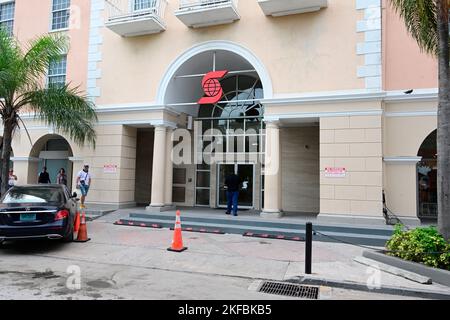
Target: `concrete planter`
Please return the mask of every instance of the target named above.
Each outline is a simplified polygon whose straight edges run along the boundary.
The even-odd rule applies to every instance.
[[[431,278],[433,282],[448,286],[450,287],[450,271],[429,267],[425,265],[418,263],[401,259],[401,258],[386,255],[382,252],[372,251],[364,251],[363,254],[364,257],[374,260],[402,269],[419,274],[423,276]]]

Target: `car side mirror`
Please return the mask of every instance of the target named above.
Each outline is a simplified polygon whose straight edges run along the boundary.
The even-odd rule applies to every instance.
[[[77,198],[77,194],[78,193],[74,192],[73,191],[72,198]]]

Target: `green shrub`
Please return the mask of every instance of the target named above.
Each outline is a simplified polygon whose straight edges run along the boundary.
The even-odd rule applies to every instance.
[[[403,259],[425,264],[432,267],[450,270],[450,243],[446,241],[440,233],[433,227],[418,228],[405,231],[402,225],[396,225],[394,233],[391,239],[387,241],[386,246],[388,255],[395,256]]]

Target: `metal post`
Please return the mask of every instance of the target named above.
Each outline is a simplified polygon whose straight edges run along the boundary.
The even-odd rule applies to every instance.
[[[312,258],[312,224],[313,223],[309,222],[306,225],[306,230],[305,257],[305,274],[311,274]]]

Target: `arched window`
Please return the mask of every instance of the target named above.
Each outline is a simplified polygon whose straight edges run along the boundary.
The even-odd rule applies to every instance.
[[[418,163],[417,170],[418,185],[419,209],[419,218],[429,218],[433,219],[437,218],[437,130],[435,130],[425,139],[420,148],[418,154],[423,159]]]
[[[246,75],[233,75],[221,81],[221,83],[224,93],[220,102],[213,105],[202,105],[199,111],[198,120],[202,120],[203,134],[209,129],[219,129],[224,135],[229,130],[240,130],[245,131],[252,129],[259,133],[263,125],[262,121],[264,113],[263,108],[259,100],[263,98],[263,90],[261,81],[254,77]]]

